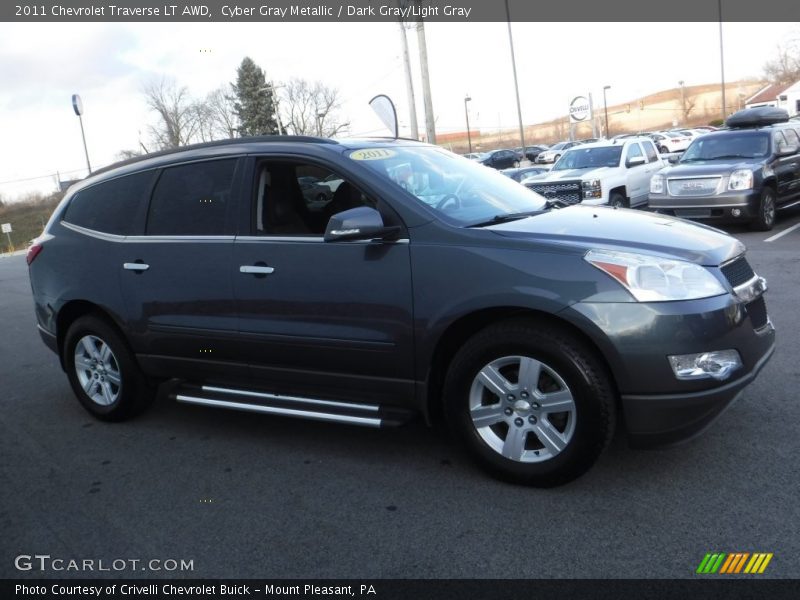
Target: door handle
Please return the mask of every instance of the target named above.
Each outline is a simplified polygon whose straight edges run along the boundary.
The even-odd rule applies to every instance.
[[[267,266],[247,265],[242,265],[239,269],[241,273],[249,274],[264,275],[271,274],[276,270],[272,267]]]
[[[145,271],[149,269],[149,265],[142,262],[127,262],[123,264],[123,269],[139,272]]]

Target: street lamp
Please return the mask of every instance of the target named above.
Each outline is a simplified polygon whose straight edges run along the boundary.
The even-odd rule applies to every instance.
[[[472,153],[471,137],[469,120],[468,109],[468,102],[471,101],[471,97],[467,94],[464,99],[465,112],[467,131],[469,149],[469,153]]]
[[[686,125],[686,116],[687,118],[686,111],[685,97],[684,88],[684,80],[680,80],[678,83],[680,87],[681,101],[682,121],[683,125]]]
[[[78,94],[72,94],[72,104],[74,112],[79,118],[81,131],[87,166],[88,173],[91,174],[91,169],[87,147],[85,138],[85,134],[82,122],[82,118],[83,108],[81,99]]]
[[[606,91],[612,87],[607,85],[603,87],[604,110],[605,120],[605,126],[606,138],[609,139],[609,132],[608,113],[607,108]]]

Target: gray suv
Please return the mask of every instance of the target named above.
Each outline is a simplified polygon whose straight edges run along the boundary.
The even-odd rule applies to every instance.
[[[151,155],[106,168],[72,187],[27,255],[39,329],[43,341],[56,353],[79,402],[97,418],[115,422],[139,414],[155,398],[157,387],[183,403],[373,427],[395,426],[419,415],[429,423],[444,421],[479,463],[499,478],[539,486],[559,485],[581,475],[595,462],[620,424],[634,445],[659,445],[685,439],[701,431],[754,379],[774,350],[774,331],[763,299],[766,284],[749,266],[742,243],[721,232],[665,216],[600,206],[551,207],[545,199],[497,172],[433,146],[403,140],[328,140],[300,137],[235,139]],[[303,194],[303,181],[338,181],[328,202]]]

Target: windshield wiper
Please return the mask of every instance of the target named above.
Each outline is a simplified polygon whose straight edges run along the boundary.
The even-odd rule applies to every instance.
[[[494,216],[490,219],[472,224],[466,226],[471,228],[481,227],[518,220],[543,213],[540,209],[535,211],[531,211],[512,213],[499,214]]]
[[[730,155],[726,155],[714,156],[713,158],[709,158],[708,160],[712,160],[729,159],[741,158],[746,159],[753,158],[752,156],[737,154],[732,154]]]

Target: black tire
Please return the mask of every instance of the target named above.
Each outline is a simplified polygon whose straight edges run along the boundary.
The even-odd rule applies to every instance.
[[[659,153],[664,154],[668,154],[669,152],[668,148],[667,148],[663,146],[659,148]]]
[[[628,208],[628,201],[626,197],[622,194],[618,192],[613,192],[610,196],[608,202],[609,206],[620,208]]]
[[[751,224],[752,228],[759,231],[768,231],[773,229],[776,217],[775,192],[771,187],[765,186],[762,191],[759,202],[758,211],[757,215]]]
[[[514,161],[513,166],[513,168],[519,168],[520,164],[520,161]]]
[[[553,163],[557,162],[560,158],[561,155],[559,154],[557,155],[555,155],[553,162]]]
[[[476,334],[466,342],[455,356],[446,375],[444,389],[445,415],[451,430],[481,466],[498,479],[539,487],[550,487],[566,483],[585,473],[595,462],[611,440],[615,425],[616,393],[607,369],[591,348],[569,331],[542,321],[515,319],[492,325]],[[517,391],[501,399],[499,394],[490,392],[478,378],[489,366],[511,360],[501,381],[514,383],[514,360],[519,359],[518,374],[525,359],[541,365],[534,392],[526,394],[517,378]],[[571,414],[545,410],[544,405],[551,401],[541,390],[549,387],[551,392],[572,396]],[[532,430],[537,423],[534,413],[538,416],[538,427],[546,431],[558,430],[560,448],[553,451],[543,443],[541,433]],[[473,421],[476,409],[491,412],[490,419],[498,418],[498,407],[503,414],[498,421],[479,428]],[[519,458],[505,457],[503,453],[509,445],[509,454],[514,455],[512,430],[521,441]],[[556,419],[562,419],[563,429],[559,429]],[[533,398],[541,399],[541,406]]]
[[[109,421],[120,421],[136,416],[149,407],[155,397],[155,390],[142,373],[126,343],[117,330],[105,320],[95,315],[87,315],[76,320],[67,331],[62,352],[69,381],[76,396],[86,410],[99,419]],[[98,358],[105,347],[110,351],[110,358],[104,361]],[[82,363],[82,368],[75,368],[78,361]],[[118,385],[113,382],[119,380]]]

